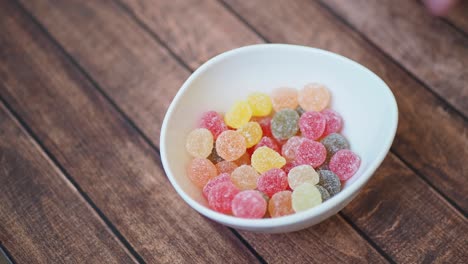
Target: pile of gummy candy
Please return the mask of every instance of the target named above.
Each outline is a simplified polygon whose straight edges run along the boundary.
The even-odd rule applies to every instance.
[[[341,191],[341,183],[353,176],[360,166],[360,158],[350,150],[349,142],[340,133],[343,123],[342,117],[334,110],[327,108],[330,102],[331,96],[327,88],[320,84],[309,84],[299,90],[285,87],[274,89],[270,95],[258,92],[251,93],[245,101],[238,101],[223,115],[213,110],[203,113],[196,129],[190,132],[186,140],[186,150],[193,158],[188,166],[187,173],[191,181],[202,190],[203,196],[207,199],[209,207],[218,212],[244,218],[280,217],[313,208]]]

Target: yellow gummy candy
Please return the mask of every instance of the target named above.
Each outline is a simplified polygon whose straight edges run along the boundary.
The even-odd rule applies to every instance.
[[[236,130],[239,132],[244,136],[246,140],[246,144],[247,148],[249,148],[257,144],[261,139],[263,135],[263,132],[260,125],[256,122],[248,122],[248,123],[242,126],[238,129]]]
[[[312,184],[307,182],[300,185],[293,191],[292,196],[292,206],[295,212],[305,211],[306,210],[314,207],[322,203],[322,197],[320,191]]]
[[[269,95],[263,93],[257,92],[253,93],[252,93],[248,96],[247,101],[249,105],[252,110],[252,115],[255,116],[267,116],[271,113],[272,109],[272,102],[269,96]]]
[[[252,110],[247,102],[241,101],[237,101],[225,115],[224,120],[226,124],[230,127],[234,128],[238,128],[245,124],[249,122],[249,121],[252,116]]]
[[[253,154],[251,158],[251,165],[260,173],[262,173],[274,168],[279,168],[283,167],[286,163],[286,160],[280,154],[273,150],[265,146],[257,149]]]

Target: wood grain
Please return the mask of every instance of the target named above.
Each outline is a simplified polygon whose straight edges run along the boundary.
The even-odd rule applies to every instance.
[[[144,111],[139,103],[145,97],[137,98],[130,97],[125,100],[118,95],[125,94],[125,89],[138,89],[142,91],[150,89],[163,90],[172,90],[168,93],[174,92],[179,88],[170,82],[160,83],[161,87],[155,86],[150,87],[143,84],[139,86],[131,86],[121,83],[118,87],[112,86],[112,81],[107,79],[111,74],[104,71],[119,75],[126,75],[130,69],[120,68],[124,66],[110,67],[114,64],[109,64],[105,61],[115,54],[128,54],[130,47],[118,43],[125,43],[130,39],[142,40],[138,48],[149,51],[162,50],[156,42],[148,40],[135,24],[120,9],[115,7],[110,1],[104,5],[102,1],[98,3],[90,2],[86,3],[80,2],[62,2],[52,7],[51,2],[45,1],[36,1],[33,3],[25,2],[26,7],[33,12],[58,40],[83,66],[98,82],[119,105],[123,104],[133,107],[130,116],[138,115],[140,111]],[[316,253],[321,252],[323,260],[330,255],[343,260],[364,262],[369,261],[379,263],[385,261],[377,252],[348,225],[341,219],[324,223],[318,231],[314,229],[300,235],[304,241],[310,240],[311,233],[315,239],[302,247],[303,252],[310,250],[310,243],[314,244],[317,249]],[[161,66],[170,65],[175,62],[162,55],[160,61],[147,62]],[[145,58],[136,57],[131,59],[134,63],[127,67],[144,68],[145,64],[138,64],[138,60],[145,60]],[[91,25],[102,24],[93,32],[88,31],[83,36],[79,36],[80,28],[95,28]],[[349,246],[340,251],[321,245],[332,245],[337,243],[345,244]],[[324,236],[319,235],[327,232],[339,232],[347,235],[346,237]],[[106,39],[113,39],[116,44],[107,46],[107,52],[103,52]],[[183,76],[189,73],[185,70],[180,69],[179,72],[172,71],[173,76]],[[108,26],[113,24],[125,25],[126,31],[122,32],[114,27]],[[147,127],[153,124],[137,122],[143,131],[148,131]],[[276,255],[271,254],[264,256],[269,261],[273,261]],[[307,255],[303,259],[311,261],[317,256]],[[170,102],[172,95],[159,98]],[[362,252],[360,258],[350,252]],[[159,144],[158,140],[153,142],[155,146]],[[68,14],[69,10],[73,10],[74,14]],[[287,252],[292,257],[295,252]],[[159,121],[151,120],[156,123],[162,125]],[[118,57],[114,60],[126,59]],[[268,246],[273,247],[273,241]],[[184,78],[181,78],[178,82],[182,82]],[[121,109],[128,109],[123,105]],[[88,14],[80,17],[80,14]],[[120,64],[115,60],[115,64]],[[102,10],[106,10],[105,14]]]
[[[460,1],[459,1],[458,5],[455,6],[448,15],[446,19],[451,23],[453,24],[459,29],[468,34],[468,1],[464,0]]]
[[[468,59],[468,38],[438,18],[430,15],[417,1],[397,0],[360,0],[356,1],[338,0],[329,0],[321,2],[328,6],[365,35],[370,40],[395,59],[437,93],[449,102],[468,118]]]
[[[81,196],[78,192],[25,132],[6,109],[2,103],[0,104],[0,242],[9,252],[17,263],[103,263],[131,263],[135,261],[94,211]],[[0,248],[0,263],[9,263],[2,261],[2,251]],[[0,89],[5,89],[0,84]]]
[[[89,196],[143,258],[147,262],[169,263],[182,262],[190,263],[209,262],[215,263],[228,262],[248,263],[257,261],[234,235],[225,228],[211,222],[191,210],[173,190],[160,168],[160,159],[157,152],[148,146],[137,133],[74,66],[64,56],[17,8],[7,1],[2,1],[0,5],[0,29],[3,33],[0,37],[0,86],[0,94],[31,128],[37,137]],[[58,240],[50,239],[50,243],[58,243]]]

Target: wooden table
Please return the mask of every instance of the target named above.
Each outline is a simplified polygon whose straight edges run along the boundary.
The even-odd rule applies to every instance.
[[[0,248],[12,263],[97,263],[110,262],[131,263],[347,263],[351,262],[378,263],[468,263],[468,7],[467,1],[448,17],[443,19],[430,16],[419,1],[397,0],[252,1],[232,0],[102,0],[96,1],[0,0]],[[360,195],[340,213],[318,225],[299,232],[278,235],[258,234],[230,229],[202,217],[184,203],[168,182],[161,165],[159,153],[159,136],[162,119],[171,100],[183,82],[199,65],[216,54],[240,46],[266,42],[291,43],[322,48],[344,55],[370,68],[387,82],[397,98],[400,114],[397,136],[388,156]]]

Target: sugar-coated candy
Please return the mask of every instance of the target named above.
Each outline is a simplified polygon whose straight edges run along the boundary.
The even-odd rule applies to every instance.
[[[326,189],[330,195],[331,196],[333,196],[340,192],[341,188],[341,184],[340,180],[336,174],[329,170],[320,170],[318,171],[319,175],[319,185]]]
[[[350,147],[348,142],[345,137],[340,134],[336,133],[332,133],[321,140],[321,143],[325,146],[327,153],[327,160],[328,160],[338,151],[342,149],[349,149]]]
[[[218,171],[218,173],[229,173],[229,174],[233,172],[238,166],[235,162],[229,161],[221,161],[215,165]]]
[[[190,132],[187,137],[186,142],[186,149],[189,154],[194,157],[201,158],[206,158],[211,154],[213,146],[213,136],[210,131],[204,128],[199,128]]]
[[[250,120],[253,122],[257,122],[260,125],[262,129],[263,135],[264,136],[272,137],[273,136],[271,130],[271,117],[267,116],[268,117],[254,117]]]
[[[342,122],[342,117],[335,111],[331,109],[326,109],[321,112],[323,116],[324,116],[326,120],[326,124],[325,129],[322,136],[326,136],[330,134],[339,132],[341,130],[343,121]]]
[[[295,109],[296,111],[299,115],[300,116],[306,112],[302,107],[299,106]]]
[[[252,115],[252,111],[248,103],[243,101],[238,101],[234,103],[234,104],[226,114],[225,113],[224,120],[225,122],[229,127],[236,128],[236,129],[247,123],[250,119]]]
[[[247,98],[247,102],[252,110],[252,115],[255,116],[267,116],[271,113],[272,109],[272,103],[270,98],[268,94],[257,92],[255,92],[250,94]]]
[[[212,178],[214,178],[217,174],[217,170],[215,166],[212,162],[207,159],[201,158],[194,158],[190,163],[187,169],[187,172],[188,176],[193,183],[197,186],[201,188],[202,187]]]
[[[292,196],[292,206],[295,212],[300,212],[314,207],[322,203],[322,197],[320,191],[312,184],[308,183],[304,183],[299,186],[293,191]]]
[[[321,195],[322,201],[323,202],[329,199],[330,197],[330,195],[328,191],[323,187],[319,185],[314,186],[318,189]]]
[[[212,188],[216,185],[223,182],[229,182],[230,180],[230,175],[227,173],[222,173],[215,177],[210,179],[206,185],[203,188],[202,192],[204,197],[208,199],[208,195]]]
[[[277,152],[269,148],[264,146],[259,148],[255,150],[251,158],[251,165],[260,173],[262,173],[274,168],[279,168],[283,167],[286,163],[286,160]]]
[[[221,133],[218,137],[216,141],[216,151],[220,157],[228,161],[233,161],[241,157],[246,151],[246,141],[244,137],[238,131],[228,130]]]
[[[325,161],[326,157],[326,150],[324,146],[319,142],[314,141],[306,139],[300,144],[297,150],[296,155],[296,160],[297,164],[306,164],[310,165],[315,168],[319,167]]]
[[[231,174],[231,180],[235,186],[241,190],[256,189],[257,187],[257,182],[260,176],[254,168],[248,165],[242,165],[234,170]]]
[[[299,122],[300,131],[304,137],[314,140],[316,140],[322,136],[325,130],[326,124],[326,119],[324,115],[319,112],[311,111],[305,113],[300,117]]]
[[[271,198],[268,203],[268,211],[271,217],[273,218],[292,214],[295,212],[292,208],[292,203],[291,198],[292,192],[287,190],[285,191],[281,191],[274,194]]]
[[[265,137],[267,136],[263,137],[262,138],[255,147],[254,151],[255,150],[261,147],[265,146],[270,148],[279,153],[280,151],[280,149],[277,142],[272,138],[270,137]]]
[[[296,153],[299,146],[302,143],[303,139],[303,138],[298,136],[294,136],[290,138],[289,138],[286,143],[282,146],[282,150],[281,152],[284,158],[285,156],[286,160],[295,160],[296,156]]]
[[[261,191],[270,197],[274,194],[280,191],[286,190],[288,186],[288,182],[286,173],[282,170],[280,169],[274,168],[262,173],[262,174],[258,180],[257,185],[258,190]]]
[[[340,179],[342,181],[348,180],[351,177],[356,173],[360,166],[361,161],[358,155],[351,151],[352,150],[342,149],[335,153],[330,160],[329,166],[331,171],[335,173]]]
[[[248,122],[236,130],[243,135],[246,141],[246,147],[249,148],[255,145],[261,140],[263,132],[260,126],[257,122]]]
[[[288,182],[289,186],[292,190],[306,182],[310,183],[314,185],[318,183],[319,181],[319,176],[312,166],[308,165],[300,165],[291,169],[288,174]]]
[[[218,184],[214,185],[208,193],[208,203],[209,207],[218,212],[227,214],[231,214],[232,210],[232,201],[239,191],[235,185],[229,181],[225,181]]]
[[[275,113],[271,121],[271,130],[273,135],[276,139],[283,140],[288,139],[297,134],[299,128],[298,125],[299,116],[295,110],[291,109],[284,109]]]
[[[214,111],[210,111],[203,113],[199,123],[199,127],[208,129],[212,134],[215,140],[219,135],[219,134],[228,129],[225,123],[224,122],[223,117],[218,113]]]
[[[281,169],[287,174],[289,173],[291,169],[299,165],[295,162],[297,161],[288,161]]]
[[[298,96],[298,100],[299,104],[304,110],[309,111],[320,111],[326,108],[330,101],[330,94],[327,88],[323,85],[315,83],[307,84],[304,88],[299,91]]]
[[[267,203],[260,192],[253,190],[245,190],[240,192],[236,195],[232,201],[232,211],[234,216],[242,218],[247,218],[252,219],[261,218],[265,215],[267,208]]]
[[[245,165],[250,165],[251,161],[251,157],[248,152],[244,153],[241,157],[234,161],[238,166]]]
[[[216,150],[216,146],[214,146],[211,153],[207,158],[208,159],[214,164],[216,164],[224,160],[224,159],[217,154]]]
[[[280,87],[282,88],[278,88],[274,89],[271,95],[272,104],[275,111],[279,111],[283,109],[295,109],[298,105],[298,94],[296,89],[287,87]]]

